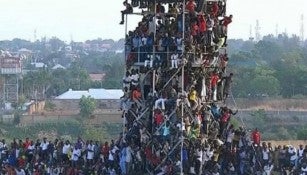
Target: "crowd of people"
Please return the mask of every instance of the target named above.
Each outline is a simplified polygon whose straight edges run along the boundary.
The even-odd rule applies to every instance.
[[[52,141],[45,138],[35,142],[29,139],[21,140],[14,139],[9,145],[3,139],[0,144],[2,170],[1,174],[15,174],[19,175],[32,174],[39,175],[43,174],[52,175],[66,174],[71,175],[83,174],[120,175],[143,174],[172,175],[180,174],[189,175],[242,175],[255,174],[268,175],[274,173],[284,174],[292,172],[299,175],[307,175],[307,146],[300,145],[298,148],[288,145],[274,147],[271,143],[261,142],[261,134],[256,128],[251,134],[243,127],[236,127],[229,121],[239,112],[226,106],[226,100],[230,94],[233,73],[228,73],[227,37],[228,26],[232,21],[232,15],[226,16],[226,0],[203,1],[187,0],[185,5],[181,0],[162,0],[158,1],[140,0],[124,1],[125,8],[122,12],[120,24],[124,24],[126,15],[133,14],[137,7],[142,11],[135,14],[144,16],[135,30],[127,33],[125,46],[126,54],[126,73],[123,79],[123,87],[124,95],[121,99],[120,107],[123,112],[124,128],[117,139],[103,143],[91,140],[85,141],[78,137],[77,141],[57,139]]]
[[[1,174],[7,175],[97,175],[160,174],[173,175],[180,174],[181,164],[183,165],[183,174],[196,175],[196,174],[213,175],[221,174],[228,175],[275,175],[273,174],[284,175],[290,174],[297,175],[306,175],[307,171],[307,146],[300,145],[296,147],[289,145],[278,145],[274,146],[269,142],[265,142],[261,141],[260,132],[256,129],[250,134],[241,127],[235,130],[231,125],[227,130],[225,141],[217,140],[212,140],[203,136],[201,138],[186,138],[182,149],[178,152],[170,140],[175,139],[169,137],[181,137],[177,135],[169,136],[163,134],[154,138],[138,136],[128,136],[140,140],[124,139],[121,134],[117,140],[113,140],[109,143],[89,140],[85,141],[80,138],[74,141],[61,139],[49,140],[45,138],[34,141],[28,138],[24,140],[15,139],[8,144],[3,138],[0,142],[1,160]],[[139,128],[139,133],[146,132],[146,127]],[[168,121],[166,125],[171,125]],[[146,144],[149,140],[150,144]]]
[[[119,24],[124,24],[124,15],[133,14],[135,7],[141,8],[143,17],[134,31],[128,31],[126,38],[126,74],[123,79],[124,94],[121,104],[125,121],[125,133],[123,137],[126,143],[136,145],[146,152],[146,164],[145,169],[149,172],[167,174],[182,171],[186,174],[193,170],[197,175],[207,170],[211,172],[217,171],[214,164],[205,164],[196,157],[201,155],[205,145],[209,146],[207,151],[217,152],[223,146],[230,128],[230,120],[237,112],[227,107],[225,103],[230,91],[233,74],[226,71],[228,60],[227,49],[227,29],[232,20],[232,15],[226,16],[226,1],[200,1],[188,0],[184,5],[182,1],[141,1],[133,0],[131,3],[124,1],[125,8],[122,12],[122,20]]]
[[[244,128],[236,128],[229,122],[238,111],[227,107],[225,102],[230,94],[233,74],[228,72],[227,67],[229,59],[227,53],[227,36],[228,26],[232,23],[233,15],[226,15],[226,0],[209,1],[197,0],[187,0],[185,4],[181,1],[152,1],[132,0],[131,3],[124,1],[125,10],[121,11],[122,17],[120,24],[124,24],[124,16],[131,14],[144,16],[134,31],[127,32],[125,45],[126,55],[126,73],[123,79],[123,85],[124,95],[121,99],[121,108],[123,112],[125,130],[122,137],[124,144],[130,146],[135,153],[139,150],[145,154],[135,163],[136,173],[141,166],[142,172],[150,172],[156,174],[240,174],[255,174],[274,170],[281,171],[290,164],[280,164],[272,168],[270,162],[263,161],[261,156],[266,143],[262,145],[251,142],[249,135]],[[130,165],[121,167],[121,174],[127,174],[131,173],[127,169],[131,170]],[[303,163],[296,167],[304,169]],[[138,7],[142,12],[136,12]]]

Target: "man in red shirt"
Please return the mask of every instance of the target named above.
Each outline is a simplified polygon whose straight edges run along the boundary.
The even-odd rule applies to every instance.
[[[154,117],[155,121],[156,127],[160,127],[161,123],[162,125],[164,121],[164,117],[161,111],[160,110],[156,110]]]
[[[233,14],[232,16],[231,14],[228,18],[226,15],[222,21],[223,33],[224,37],[225,35],[225,40],[224,45],[226,45],[227,39],[228,26],[231,22],[232,23]]]
[[[207,26],[205,17],[203,13],[201,13],[198,15],[199,31],[199,35],[201,36],[198,36],[202,39],[201,42],[203,42],[203,38],[207,29]]]
[[[220,79],[218,74],[215,72],[213,72],[211,76],[210,84],[211,84],[212,93],[212,97],[213,101],[216,101],[217,99],[217,84]]]
[[[223,20],[223,25],[227,27],[229,23],[230,24],[232,21],[233,15],[228,16],[230,17],[225,16]]]
[[[31,143],[31,140],[30,142],[29,138],[26,138],[25,142],[23,143],[23,147],[26,151]]]
[[[198,42],[198,40],[199,26],[197,25],[197,21],[194,21],[191,26],[191,34],[193,38],[193,42],[196,43]]]
[[[218,3],[216,2],[214,2],[211,10],[212,16],[216,18],[218,14],[219,8]]]
[[[252,133],[252,140],[254,145],[258,145],[259,147],[260,143],[261,137],[260,133],[256,127],[255,129]]]
[[[195,0],[189,0],[186,5],[186,9],[188,10],[190,14],[194,14],[195,13],[195,9],[197,5],[196,6]]]

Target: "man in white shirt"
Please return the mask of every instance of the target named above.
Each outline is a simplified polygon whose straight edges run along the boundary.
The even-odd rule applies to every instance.
[[[25,169],[18,168],[16,170],[15,168],[16,175],[26,175],[25,171],[23,170]]]
[[[34,150],[35,152],[35,146],[33,142],[34,141],[31,141],[27,148],[26,153],[27,159],[29,163],[33,160]]]
[[[48,154],[48,149],[49,141],[48,143],[47,138],[43,138],[43,140],[41,144],[40,143],[40,147],[42,151],[42,158],[45,159],[47,158]]]
[[[78,163],[79,159],[79,158],[81,155],[81,151],[76,145],[73,150],[71,160],[72,158],[72,167],[76,167]]]
[[[177,48],[177,51],[180,53],[182,53],[183,47],[182,43],[183,41],[182,37],[181,39],[181,35],[179,32],[178,35],[175,39],[175,44]]]
[[[303,145],[299,145],[299,147],[297,151],[297,156],[298,156],[296,165],[299,165],[297,164],[301,163],[302,157],[303,159],[305,149],[304,149]]]
[[[132,161],[132,156],[133,152],[131,147],[130,146],[129,144],[126,148],[126,171],[128,175],[131,171]]]
[[[268,164],[270,156],[270,152],[266,145],[265,144],[262,150],[262,156],[263,162],[264,164]]]
[[[295,164],[297,157],[297,153],[296,148],[291,145],[290,145],[288,149],[288,153],[290,156],[290,164],[291,166],[295,166]]]
[[[139,75],[138,70],[136,70],[132,69],[131,72],[131,77],[130,75],[131,79],[131,82],[134,87],[136,87],[139,83]]]
[[[155,104],[154,108],[156,109],[160,108],[161,110],[165,110],[165,103],[166,99],[161,93],[159,98],[159,100],[158,98],[155,102]],[[158,106],[161,105],[161,108]]]
[[[68,163],[69,160],[68,155],[69,152],[71,148],[70,142],[67,140],[63,146],[62,151],[62,159],[63,163]]]
[[[0,151],[1,149],[0,159],[5,160],[7,157],[7,146],[4,139],[0,142]]]
[[[171,68],[169,69],[175,69],[173,68],[177,69],[178,67],[178,58],[179,56],[177,52],[176,52],[172,54],[171,57]]]
[[[270,163],[267,163],[265,164],[263,170],[264,168],[264,172],[263,175],[271,175],[271,171],[272,171],[274,166]]]
[[[207,26],[206,36],[206,40],[205,44],[211,46],[212,42],[212,36],[214,24],[214,21],[212,17],[208,14],[207,23],[206,22]]]
[[[196,150],[196,159],[197,157],[195,164],[195,170],[196,174],[201,174],[203,157],[201,156],[203,156],[203,152],[201,148],[202,147],[198,147]]]
[[[109,166],[110,171],[111,170],[114,169],[115,165],[114,158],[117,150],[118,151],[119,150],[117,146],[114,146],[109,152],[108,162]]]
[[[87,162],[89,165],[93,165],[94,152],[95,146],[96,145],[94,145],[92,140],[90,140],[89,144],[87,146]]]
[[[153,66],[153,55],[149,54],[148,56],[147,54],[147,59],[145,60],[144,65],[145,67],[149,66],[151,69]]]

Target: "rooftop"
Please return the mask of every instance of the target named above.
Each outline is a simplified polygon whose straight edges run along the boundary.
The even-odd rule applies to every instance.
[[[68,91],[55,98],[58,99],[81,99],[82,96],[86,96],[87,97],[89,96],[97,100],[110,99],[120,99],[120,97],[122,97],[124,93],[123,92],[121,89],[91,89],[83,91],[75,91],[71,89],[68,90]]]

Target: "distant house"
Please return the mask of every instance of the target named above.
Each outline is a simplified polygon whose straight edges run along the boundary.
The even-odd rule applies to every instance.
[[[79,102],[82,97],[82,96],[94,98],[97,102],[97,108],[100,109],[119,109],[120,103],[120,97],[122,97],[124,93],[121,89],[92,89],[81,91],[75,91],[71,89],[68,90],[68,91],[56,97],[53,101],[53,102],[56,106],[58,108],[65,110],[78,110],[79,108]]]
[[[81,99],[82,96],[89,96],[97,100],[119,100],[123,95],[124,94],[122,90],[120,89],[91,89],[83,91],[75,91],[71,89],[69,89],[69,90],[62,94],[56,97],[55,99],[72,100]]]
[[[104,73],[100,74],[89,74],[90,79],[93,81],[103,81],[105,77],[106,74]]]
[[[40,68],[44,68],[48,66],[44,63],[40,62],[35,62],[30,64],[33,66],[34,66],[34,67],[39,69]]]
[[[65,69],[67,68],[59,64],[57,64],[51,68],[52,70],[61,69]]]
[[[28,49],[24,48],[22,48],[18,50],[19,53],[24,54],[32,54],[32,51]]]
[[[31,56],[33,53],[32,51],[25,48],[20,49],[18,51],[18,55],[23,59],[25,59]]]

